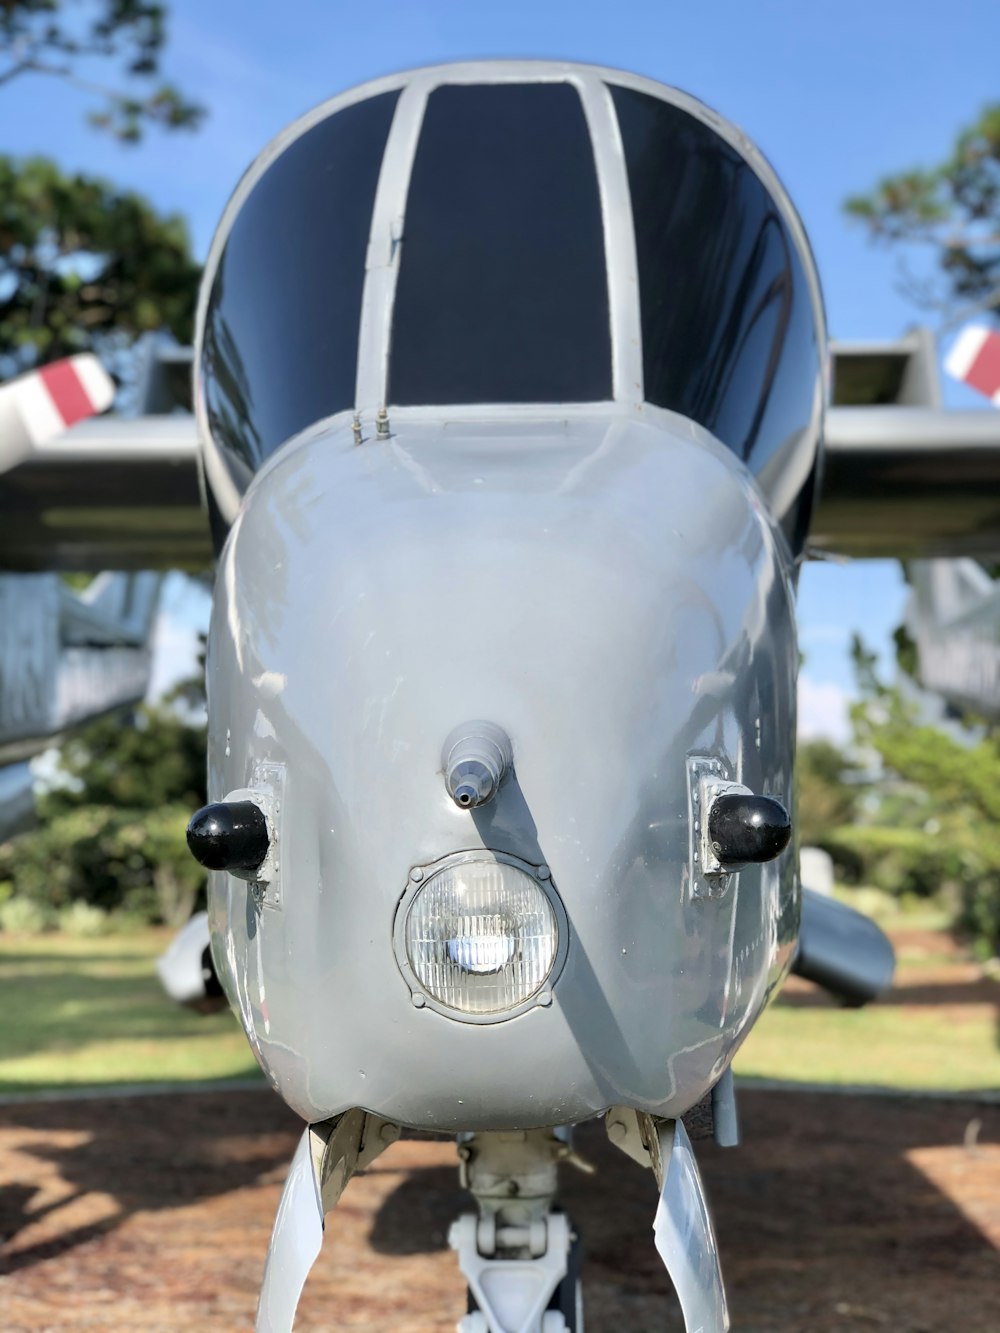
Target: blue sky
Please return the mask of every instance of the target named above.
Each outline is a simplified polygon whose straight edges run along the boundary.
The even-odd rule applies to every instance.
[[[879,176],[909,165],[935,163],[947,153],[957,130],[999,94],[1000,4],[995,0],[957,0],[945,9],[935,0],[843,0],[832,6],[798,0],[601,0],[497,0],[489,5],[467,0],[286,0],[280,5],[249,0],[173,0],[165,74],[208,107],[210,115],[199,134],[151,134],[140,149],[123,147],[86,127],[87,96],[52,79],[25,79],[0,90],[0,151],[52,155],[66,168],[95,172],[144,192],[161,209],[186,215],[197,255],[203,256],[224,203],[242,171],[268,139],[304,110],[349,85],[395,69],[436,61],[484,55],[565,57],[621,66],[677,85],[700,97],[740,125],[769,155],[802,214],[817,256],[833,337],[893,337],[921,316],[897,290],[897,260],[874,246],[841,212],[844,197],[870,188]],[[898,619],[904,595],[898,569],[887,563],[808,567],[801,582],[801,632],[806,661],[802,704],[807,730],[842,729],[838,713],[852,684],[845,648],[854,627],[879,648]],[[168,598],[161,679],[168,654],[179,659],[193,623],[205,616],[205,598],[174,589]],[[957,385],[947,399],[954,406],[979,405]],[[96,66],[85,74],[108,77]]]

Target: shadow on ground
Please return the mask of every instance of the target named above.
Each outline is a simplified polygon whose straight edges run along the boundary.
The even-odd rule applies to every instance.
[[[186,1207],[248,1186],[270,1171],[287,1167],[301,1123],[268,1092],[237,1091],[205,1095],[187,1094],[50,1102],[26,1102],[0,1108],[0,1141],[19,1140],[16,1164],[0,1171],[0,1276],[49,1261],[124,1225],[135,1212]],[[113,1200],[97,1219],[55,1228],[53,1234],[23,1247],[17,1241],[24,1229],[80,1210],[72,1207],[89,1197]],[[37,1171],[26,1169],[33,1160]]]
[[[967,981],[934,983],[920,982],[895,985],[889,993],[879,998],[878,1007],[892,1006],[951,1007],[974,1006],[995,1006],[1000,1012],[1000,982],[989,979],[976,977]],[[814,1008],[837,1007],[839,1002],[817,987],[797,988],[787,987],[776,1002],[781,1005],[796,1008]]]
[[[752,1091],[741,1093],[744,1145],[733,1151],[697,1144],[716,1221],[736,1330],[833,1331],[874,1328],[936,1333],[956,1327],[994,1333],[1000,1322],[995,1305],[1000,1268],[1000,1110],[936,1102]],[[589,1333],[611,1333],[622,1328],[672,1328],[670,1287],[652,1244],[651,1227],[657,1199],[652,1178],[610,1145],[598,1124],[578,1130],[577,1147],[599,1170],[595,1180],[564,1170],[562,1202],[584,1236]],[[375,1216],[371,1244],[386,1254],[428,1253],[442,1246],[457,1200],[452,1173],[434,1168],[410,1173]],[[977,1213],[968,1209],[966,1195],[981,1196],[985,1179],[992,1180],[992,1199]],[[921,1166],[925,1158],[942,1169],[931,1178]],[[975,1144],[963,1147],[976,1120]],[[941,1190],[942,1181],[954,1187],[954,1196]]]
[[[995,1333],[1000,1272],[1000,1109],[969,1104],[748,1090],[740,1094],[745,1144],[735,1151],[702,1146],[699,1153],[715,1216],[738,1333],[843,1333],[884,1328],[895,1333]],[[0,1230],[7,1241],[0,1276],[6,1330],[78,1326],[149,1331],[196,1327],[220,1333],[248,1327],[280,1183],[298,1136],[299,1124],[264,1090],[0,1107]],[[365,1176],[353,1182],[328,1224],[325,1249],[307,1289],[297,1331],[346,1327],[390,1333],[444,1333],[462,1310],[461,1282],[446,1246],[447,1226],[467,1206],[457,1184],[450,1144],[405,1141],[388,1150]],[[651,1177],[609,1145],[599,1122],[578,1131],[577,1149],[598,1168],[595,1178],[564,1169],[562,1202],[584,1236],[588,1333],[650,1333],[681,1328],[650,1234],[657,1194]]]

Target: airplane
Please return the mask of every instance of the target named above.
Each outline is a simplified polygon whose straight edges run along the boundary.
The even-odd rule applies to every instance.
[[[795,588],[803,561],[824,556],[957,557],[990,554],[1000,538],[1000,431],[990,414],[942,411],[933,396],[934,347],[920,330],[898,343],[828,346],[819,278],[802,224],[773,168],[736,127],[686,93],[620,70],[520,59],[428,67],[368,82],[328,101],[279,134],[244,175],[224,213],[206,264],[193,353],[168,353],[146,388],[157,415],[84,424],[65,435],[56,481],[22,483],[19,526],[0,541],[14,568],[121,558],[155,568],[218,557],[207,663],[210,805],[192,816],[187,842],[210,874],[208,918],[187,933],[196,965],[179,991],[205,981],[204,950],[271,1086],[306,1122],[276,1217],[257,1313],[258,1333],[287,1333],[330,1212],[351,1177],[408,1129],[455,1137],[461,1178],[475,1202],[449,1235],[470,1294],[460,1333],[580,1333],[579,1242],[556,1205],[558,1164],[572,1159],[572,1126],[603,1115],[611,1141],[653,1171],[661,1191],[652,1229],[689,1333],[722,1333],[730,1323],[718,1251],[691,1141],[696,1128],[729,1145],[739,1139],[731,1060],[791,969],[859,1004],[888,986],[894,960],[882,932],[843,905],[801,889],[794,832]],[[121,486],[102,511],[66,502],[73,478],[115,459]],[[186,354],[193,363],[193,419],[171,409]],[[144,495],[142,521],[125,530],[129,492]]]
[[[0,842],[8,839],[34,822],[34,781],[30,760],[84,723],[107,712],[138,704],[147,693],[151,664],[150,640],[163,576],[159,572],[104,573],[99,573],[83,590],[75,591],[54,572],[0,573],[0,801]],[[52,467],[70,431],[110,408],[116,385],[93,354],[82,353],[19,375],[0,386],[0,571],[6,566],[5,551],[16,542],[23,514],[18,503],[20,485],[34,472],[43,493],[59,487],[58,466]],[[61,516],[54,508],[48,515],[58,525]]]
[[[911,590],[903,621],[917,648],[920,684],[943,700],[959,716],[970,713],[994,722],[1000,713],[1000,599],[996,583],[982,563],[970,557],[912,561],[907,572]],[[1000,336],[986,327],[972,323],[962,330],[944,363],[948,373],[1000,407]]]

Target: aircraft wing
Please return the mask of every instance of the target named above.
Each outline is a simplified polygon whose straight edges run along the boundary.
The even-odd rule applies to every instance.
[[[33,819],[34,805],[30,758],[74,727],[105,712],[140,702],[148,687],[151,661],[150,640],[163,575],[148,570],[181,566],[203,568],[211,558],[200,492],[195,434],[191,416],[153,416],[143,420],[97,418],[114,400],[115,384],[92,354],[81,354],[22,375],[0,386],[0,691],[0,840],[10,837]],[[53,570],[78,568],[90,571],[109,566],[120,572],[99,574],[83,591],[72,590]]]
[[[0,475],[0,565],[10,571],[125,569],[203,569],[213,561],[208,518],[201,495],[196,432],[192,415],[135,417],[103,417],[82,421],[61,435],[29,445],[15,465]]]
[[[812,554],[898,558],[987,555],[1000,552],[1000,416],[991,411],[942,411],[936,347],[930,330],[919,327],[897,341],[832,343],[832,401],[826,417],[825,456],[809,533],[809,547]]]
[[[899,405],[833,406],[827,414],[825,462],[809,535],[811,552],[862,557],[986,556],[1000,552],[1000,415],[990,411],[945,411],[937,408]]]
[[[0,386],[0,568],[10,572],[69,570],[203,569],[212,562],[209,522],[201,491],[197,441],[190,395],[191,351],[153,338],[141,350],[137,394],[139,417],[100,416],[112,403],[116,387],[93,354],[81,354],[27,373]]]
[[[1000,552],[1000,415],[992,411],[946,411],[941,408],[935,348],[929,330],[917,329],[894,343],[833,343],[833,393],[826,426],[826,448],[808,541],[813,555],[898,558],[995,555]],[[148,416],[84,419],[61,434],[19,444],[14,458],[9,447],[0,447],[0,563],[9,570],[203,568],[212,561],[209,521],[201,493],[197,442],[189,394],[191,349],[152,346],[139,398]]]
[[[1000,584],[973,558],[912,560],[907,568],[911,592],[905,615],[906,626],[917,647],[920,682],[960,712],[970,711],[995,720],[1000,713]],[[949,374],[980,393],[994,407],[1000,407],[1000,334],[986,326],[969,325],[959,334],[944,364]],[[1000,425],[1000,416],[988,410],[974,415],[980,438],[978,469],[982,475],[983,497],[976,506],[986,531],[993,525],[988,503],[993,478],[989,462],[992,434]],[[971,475],[968,490],[974,489],[975,474]]]
[[[19,375],[0,386],[0,471],[8,470],[39,445],[62,434],[77,423],[109,408],[115,396],[115,384],[94,354],[82,353]]]
[[[905,624],[918,649],[920,682],[960,712],[970,711],[995,720],[1000,712],[1000,587],[981,565],[970,559],[914,561],[909,568],[911,591],[905,615]]]

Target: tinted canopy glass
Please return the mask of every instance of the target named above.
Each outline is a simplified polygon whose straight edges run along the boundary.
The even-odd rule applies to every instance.
[[[593,401],[611,398],[611,351],[604,237],[594,156],[579,94],[569,83],[501,84],[438,87],[429,97],[410,183],[394,313],[389,372],[389,401],[398,404],[432,404]]]
[[[738,455],[756,475],[779,472],[792,480],[793,495],[784,494],[778,513],[794,545],[802,534],[818,440],[817,402],[822,367],[816,307],[799,250],[776,200],[744,157],[708,125],[672,103],[616,85],[612,89],[625,151],[636,237],[646,400],[696,420]]]
[[[398,94],[394,90],[344,108],[297,137],[262,174],[235,218],[214,276],[204,328],[201,369],[210,428],[238,476],[252,470],[285,440],[315,422],[354,405],[360,316],[373,203],[385,146]]]

